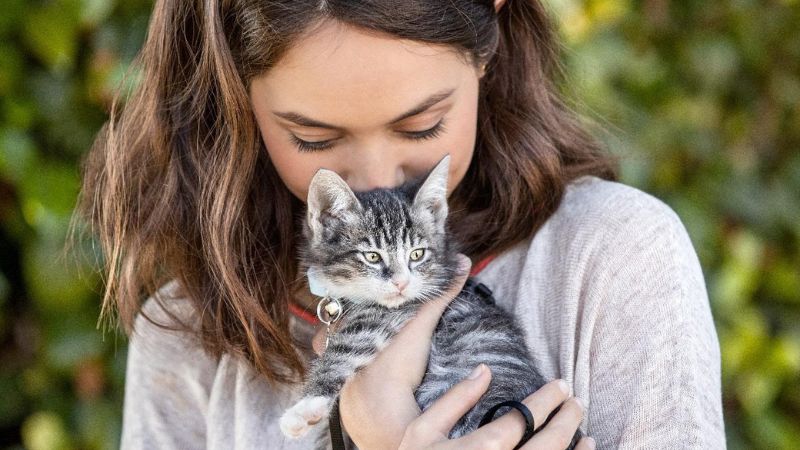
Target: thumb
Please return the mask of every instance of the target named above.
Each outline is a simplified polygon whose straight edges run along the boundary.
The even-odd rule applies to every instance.
[[[447,290],[442,293],[438,298],[423,305],[420,309],[418,316],[430,316],[428,320],[433,320],[433,327],[447,306],[461,291],[469,275],[471,268],[471,260],[466,256],[462,254],[458,254],[459,266],[456,276]]]
[[[474,406],[487,390],[491,379],[491,371],[485,364],[481,363],[465,378],[448,390],[431,405],[416,420],[427,422],[430,427],[446,437],[458,420]]]

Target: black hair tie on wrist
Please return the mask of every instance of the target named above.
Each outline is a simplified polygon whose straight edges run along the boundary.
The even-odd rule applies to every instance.
[[[516,450],[523,446],[537,431],[534,426],[534,419],[532,414],[528,407],[521,402],[510,400],[495,405],[486,412],[479,425],[480,427],[492,421],[496,412],[501,408],[506,406],[515,408],[522,414],[526,422],[526,429],[520,441],[514,449]]]

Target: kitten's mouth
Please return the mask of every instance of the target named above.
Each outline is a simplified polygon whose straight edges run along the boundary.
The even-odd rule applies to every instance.
[[[404,295],[399,293],[394,293],[389,295],[385,299],[385,303],[389,306],[398,306],[403,303],[409,299]]]

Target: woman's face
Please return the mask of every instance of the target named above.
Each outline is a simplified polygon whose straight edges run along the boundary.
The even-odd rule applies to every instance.
[[[379,187],[396,187],[411,178],[424,175],[447,153],[451,155],[448,191],[452,191],[464,176],[473,155],[476,133],[479,78],[482,74],[447,48],[385,36],[370,35],[351,27],[330,22],[296,44],[272,69],[252,80],[249,94],[259,128],[269,156],[283,181],[293,194],[305,202],[310,179],[320,167],[336,171],[355,192]]]

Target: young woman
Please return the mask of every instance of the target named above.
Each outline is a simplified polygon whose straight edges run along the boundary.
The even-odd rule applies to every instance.
[[[681,221],[668,206],[648,194],[616,182],[614,160],[600,149],[558,97],[557,44],[542,6],[535,0],[362,1],[342,0],[158,0],[138,63],[140,79],[123,109],[115,107],[86,160],[80,210],[92,221],[108,258],[103,316],[116,311],[129,337],[122,448],[308,448],[309,441],[283,439],[277,419],[294,402],[310,356],[315,329],[301,317],[316,304],[297,268],[296,247],[309,179],[321,167],[337,171],[355,191],[396,185],[425,173],[446,154],[450,154],[449,222],[480,280],[493,290],[498,303],[521,319],[536,362],[546,376],[567,381],[564,391],[553,381],[524,400],[539,431],[523,449],[564,449],[578,425],[603,448],[723,448],[719,349],[699,262]],[[524,431],[522,415],[509,413],[459,440],[447,441],[448,428],[477,401],[492,376],[485,369],[451,388],[435,405],[421,414],[412,395],[425,370],[432,329],[454,292],[424,307],[372,364],[346,385],[340,397],[341,419],[349,439],[359,448],[513,449]],[[540,422],[563,401],[563,407],[546,427]],[[578,448],[593,448],[592,439],[584,438]]]

